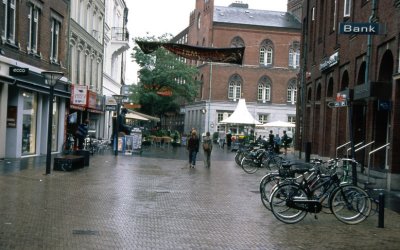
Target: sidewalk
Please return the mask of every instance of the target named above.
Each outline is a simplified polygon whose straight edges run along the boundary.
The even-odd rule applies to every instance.
[[[214,147],[210,169],[204,168],[200,152],[195,169],[189,169],[186,149],[180,148],[152,148],[145,149],[141,156],[136,154],[131,156],[121,155],[115,157],[112,153],[90,157],[90,166],[71,172],[52,171],[51,175],[45,175],[45,156],[14,161],[5,160],[0,162],[0,249],[352,249],[397,249],[400,244],[400,215],[389,209],[385,209],[385,228],[377,228],[378,219],[376,214],[372,215],[363,223],[351,226],[341,223],[330,214],[310,215],[297,224],[291,225],[281,223],[261,204],[258,183],[264,174],[261,170],[252,175],[247,174],[234,163],[234,153]]]

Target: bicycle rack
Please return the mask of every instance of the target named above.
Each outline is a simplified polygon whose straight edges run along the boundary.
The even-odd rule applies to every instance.
[[[389,143],[386,144],[376,149],[371,151],[370,153],[369,151],[368,160],[368,169],[367,180],[367,184],[369,184],[370,172],[370,167],[371,155],[376,152],[382,149],[386,148],[391,144]]]
[[[348,149],[347,147],[346,156],[348,159],[349,157],[349,152],[351,149],[351,147],[349,147]],[[363,141],[359,143],[358,142],[355,146],[354,144],[354,148],[356,148],[364,143]],[[355,151],[357,151],[356,149]]]
[[[350,141],[346,143],[341,145],[336,148],[336,154],[335,158],[339,158],[336,156],[338,155],[338,151],[339,149],[344,147],[351,143],[351,141]]]
[[[356,149],[355,148],[355,152],[357,152],[374,143],[376,141],[372,141]],[[365,172],[364,171],[364,165],[361,165],[361,173]]]

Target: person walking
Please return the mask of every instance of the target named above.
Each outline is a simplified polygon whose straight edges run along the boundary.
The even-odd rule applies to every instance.
[[[271,129],[269,135],[268,139],[268,143],[270,148],[273,149],[274,147],[274,135],[272,130]]]
[[[285,130],[284,129],[283,134],[282,139],[281,139],[284,150],[284,155],[287,155],[287,149],[290,143],[288,135],[287,135]]]
[[[199,139],[197,135],[197,133],[194,129],[194,131],[192,131],[191,136],[188,141],[187,146],[187,148],[189,152],[189,158],[190,168],[195,168],[196,162],[196,157],[199,150]]]
[[[85,120],[84,122],[79,125],[77,130],[76,132],[76,136],[78,140],[78,149],[81,150],[84,148],[84,141],[88,133],[88,128],[89,120]]]
[[[211,153],[213,145],[212,144],[212,140],[210,136],[210,132],[207,132],[206,134],[206,138],[205,136],[203,140],[204,160],[204,163],[205,167],[210,168],[210,161]]]
[[[222,148],[223,149],[225,144],[226,136],[226,134],[224,130],[220,131],[219,132],[219,144],[220,148]]]

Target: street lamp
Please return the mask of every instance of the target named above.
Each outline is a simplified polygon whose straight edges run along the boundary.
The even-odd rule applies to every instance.
[[[62,78],[64,74],[63,72],[51,71],[42,71],[41,73],[45,79],[45,83],[50,87],[49,95],[48,128],[47,152],[46,159],[46,175],[50,174],[51,172],[51,157],[52,135],[52,127],[53,105],[54,91],[54,87],[58,80]]]
[[[118,119],[120,112],[120,105],[122,104],[122,100],[127,97],[124,95],[112,95],[117,104],[117,111],[115,127],[114,136],[114,142],[115,150],[114,152],[116,157],[118,154],[118,142],[119,124]]]

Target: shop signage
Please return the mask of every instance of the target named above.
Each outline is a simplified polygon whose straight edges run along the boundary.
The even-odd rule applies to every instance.
[[[71,87],[71,104],[76,105],[86,105],[87,95],[87,86],[85,86],[73,84]]]
[[[9,75],[12,76],[25,76],[29,75],[29,68],[12,67],[10,67],[9,70]]]
[[[377,23],[340,23],[339,29],[339,33],[342,34],[347,34],[351,35],[355,34],[366,35],[375,35],[379,34],[380,30],[380,25]]]
[[[335,65],[338,64],[339,60],[339,52],[336,52],[333,54],[328,58],[323,59],[323,60],[320,65],[320,71],[322,71],[326,70]]]

